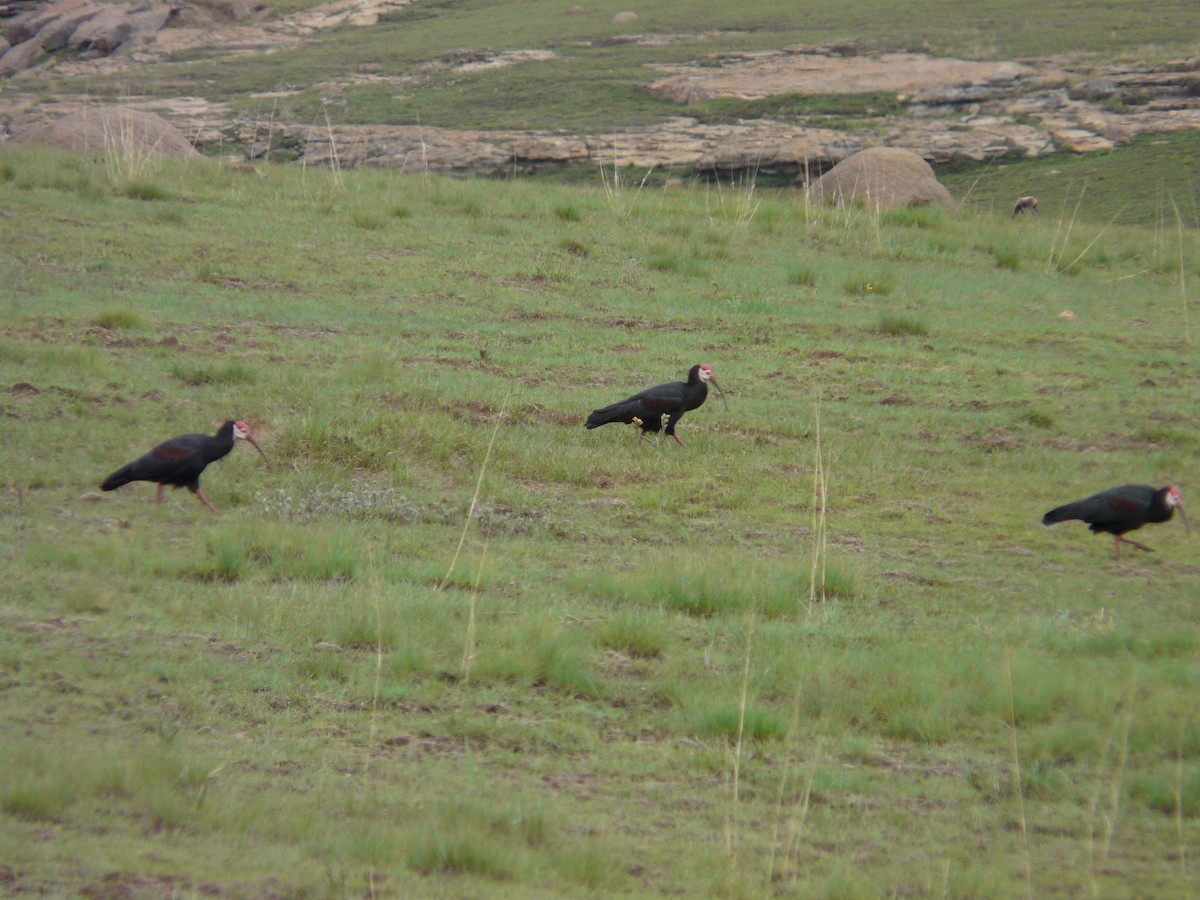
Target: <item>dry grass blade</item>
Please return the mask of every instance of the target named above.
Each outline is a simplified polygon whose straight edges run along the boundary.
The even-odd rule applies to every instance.
[[[481,580],[486,566],[487,556],[490,543],[490,533],[486,531],[478,567],[470,595],[468,609],[468,618],[463,655],[460,667],[460,684],[465,687],[469,683],[471,668],[474,659],[478,601]],[[460,708],[463,699],[460,694]]]
[[[1029,848],[1027,826],[1017,734],[1014,693],[1011,666],[1011,657],[1005,656],[1005,673],[1009,704],[1009,720],[1012,758],[1014,770],[1014,782],[1018,801],[1020,829],[1021,833],[1025,881],[1027,895],[1033,898],[1032,872]]]
[[[1177,223],[1179,246],[1179,269],[1180,299],[1183,316],[1185,340],[1190,344],[1190,324],[1187,295],[1186,270],[1184,255],[1184,247],[1185,235],[1183,221],[1177,204],[1172,196],[1172,203]]]
[[[497,416],[496,420],[479,473],[476,486],[469,507],[457,547],[446,574],[438,588],[444,590],[456,566],[466,539],[468,530],[478,504],[479,496],[496,439],[507,408],[508,394],[505,399]]]
[[[826,530],[826,512],[828,491],[821,433],[821,396],[817,396],[814,432],[815,455],[814,464],[812,533],[813,537],[813,553],[810,571],[810,581],[808,611],[809,617],[813,614],[818,598],[823,605],[825,600],[827,535]]]

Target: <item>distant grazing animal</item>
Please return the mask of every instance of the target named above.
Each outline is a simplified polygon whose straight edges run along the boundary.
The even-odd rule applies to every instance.
[[[1088,523],[1092,532],[1113,534],[1116,559],[1120,559],[1120,544],[1125,543],[1144,551],[1151,552],[1150,548],[1122,536],[1126,533],[1141,528],[1144,524],[1168,522],[1177,509],[1190,536],[1190,525],[1183,508],[1180,491],[1175,487],[1169,486],[1158,489],[1148,485],[1127,485],[1107,490],[1082,500],[1058,507],[1046,513],[1042,521],[1047,526],[1064,521],[1078,519]]]
[[[159,445],[148,453],[108,476],[100,486],[103,491],[110,491],[133,481],[150,481],[158,484],[156,503],[162,504],[165,486],[186,487],[209,509],[216,514],[216,509],[202,493],[199,486],[200,475],[209,464],[225,457],[233,448],[237,440],[245,440],[252,444],[266,461],[265,454],[253,436],[250,427],[241,420],[226,420],[213,436],[194,433],[185,434],[171,439]]]
[[[1012,212],[1012,217],[1016,217],[1019,213],[1028,212],[1031,214],[1036,214],[1038,205],[1037,197],[1033,196],[1024,196],[1017,199]]]
[[[724,394],[710,366],[705,363],[691,367],[686,382],[670,382],[650,388],[611,405],[592,411],[585,424],[586,429],[593,429],[609,423],[620,422],[639,426],[639,445],[645,432],[658,432],[663,429],[662,416],[667,415],[665,432],[682,447],[683,443],[675,433],[676,425],[685,412],[699,408],[706,400],[710,381],[727,405]]]

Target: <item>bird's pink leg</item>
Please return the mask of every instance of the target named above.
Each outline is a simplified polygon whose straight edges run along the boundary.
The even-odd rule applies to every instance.
[[[203,494],[198,488],[195,492],[196,497],[212,512],[215,513],[219,512],[215,507]]]
[[[164,500],[164,485],[160,484],[157,487],[157,492],[156,505],[162,505]]]
[[[673,432],[671,436],[679,445],[679,446],[683,447],[685,446],[682,441]]]
[[[1120,558],[1120,549],[1121,537],[1118,535],[1114,535],[1114,542],[1115,558],[1118,562]]]
[[[1125,543],[1130,545],[1137,549],[1147,552],[1153,552],[1150,548],[1142,544],[1132,540],[1124,538],[1123,536],[1118,535],[1116,538],[1119,548],[1119,543]]]

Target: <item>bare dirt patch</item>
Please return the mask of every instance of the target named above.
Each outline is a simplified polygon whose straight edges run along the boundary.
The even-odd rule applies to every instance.
[[[1004,84],[1041,77],[1033,67],[1017,62],[979,62],[909,53],[887,53],[876,56],[842,56],[785,50],[746,54],[720,66],[659,66],[662,71],[676,73],[650,86],[650,92],[683,104],[718,97],[752,100],[783,94],[857,94],[887,92],[912,100],[944,95],[948,90]]]

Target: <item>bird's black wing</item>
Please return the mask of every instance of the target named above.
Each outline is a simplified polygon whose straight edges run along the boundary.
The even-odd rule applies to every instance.
[[[673,382],[652,387],[611,405],[593,411],[587,420],[586,427],[592,428],[613,422],[632,423],[636,417],[646,422],[651,420],[658,421],[662,415],[670,413],[681,407],[684,395],[684,384],[679,382]]]
[[[1044,525],[1074,519],[1079,519],[1094,526],[1093,530],[1103,530],[1111,526],[1118,526],[1144,518],[1154,498],[1154,488],[1140,485],[1128,485],[1101,492],[1085,499],[1059,507],[1047,513],[1043,519]]]

